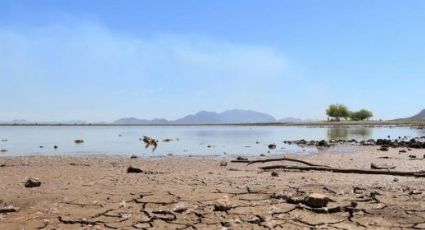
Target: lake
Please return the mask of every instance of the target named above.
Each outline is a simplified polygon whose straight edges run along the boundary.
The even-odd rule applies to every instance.
[[[8,151],[0,154],[2,156],[31,155],[73,155],[96,154],[130,155],[135,154],[148,157],[165,155],[171,153],[175,155],[214,155],[221,156],[226,154],[239,155],[258,155],[270,151],[270,154],[283,154],[291,152],[300,153],[311,153],[317,151],[314,147],[305,149],[292,145],[286,145],[281,142],[285,140],[293,140],[304,139],[308,140],[335,139],[355,139],[359,140],[385,138],[389,135],[393,138],[425,136],[425,130],[414,129],[409,127],[366,127],[360,126],[326,127],[284,126],[0,126],[0,148]],[[167,142],[160,142],[156,150],[146,149],[144,143],[140,140],[144,135],[160,140],[169,138],[174,140]],[[269,150],[267,146],[274,142],[278,147],[274,150]],[[84,144],[74,144],[75,139],[84,139]],[[58,145],[58,149],[53,149],[54,145]]]

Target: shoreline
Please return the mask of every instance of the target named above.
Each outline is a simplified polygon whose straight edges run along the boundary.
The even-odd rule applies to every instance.
[[[40,228],[49,229],[143,229],[147,228],[164,229],[216,229],[221,228],[244,229],[265,229],[269,228],[294,229],[317,228],[323,227],[353,229],[402,227],[407,228],[424,228],[425,218],[422,214],[425,207],[425,178],[399,176],[347,174],[315,171],[284,170],[275,170],[276,176],[272,176],[270,171],[262,171],[259,167],[280,164],[299,165],[295,162],[271,162],[251,165],[232,163],[228,160],[199,157],[168,156],[154,159],[116,157],[106,156],[25,156],[9,157],[0,157],[0,207],[16,207],[18,211],[0,214],[0,229]],[[424,149],[392,148],[385,152],[377,150],[377,146],[356,147],[354,152],[349,154],[324,152],[310,155],[290,154],[285,156],[332,167],[370,169],[371,164],[396,166],[395,170],[414,171],[424,170]],[[330,213],[320,213],[310,208],[291,203],[290,200],[299,199],[312,193],[322,194],[332,200],[326,207],[331,210],[355,203],[355,209],[344,209]],[[40,187],[24,188],[25,181],[31,177],[37,178],[42,182]],[[142,173],[126,173],[129,166],[140,169]],[[250,159],[266,159],[258,156]],[[417,156],[413,160],[410,155]],[[354,210],[351,214],[346,210]],[[399,151],[406,150],[406,154]]]
[[[261,123],[239,123],[231,124],[233,123],[215,124],[166,124],[95,124],[97,123],[78,124],[54,123],[50,124],[36,123],[20,124],[16,124],[0,123],[0,127],[19,126],[78,126],[86,127],[109,126],[113,127],[128,126],[193,126],[307,126],[318,127],[322,126],[326,127],[341,126],[367,126],[371,127],[386,126],[400,126],[415,127],[419,127],[423,128],[425,125],[425,120],[392,120],[390,121],[348,121],[332,122],[326,121],[304,122],[283,122]]]

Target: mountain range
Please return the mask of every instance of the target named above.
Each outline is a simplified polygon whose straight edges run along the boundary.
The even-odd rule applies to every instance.
[[[190,124],[232,124],[255,123],[273,123],[277,122],[286,123],[307,122],[312,120],[304,120],[297,118],[289,117],[278,120],[272,116],[268,114],[250,110],[232,109],[234,110],[228,110],[220,113],[207,111],[201,111],[197,113],[188,115],[175,120],[159,119],[141,119],[133,117],[122,118],[112,122],[113,123],[105,122],[100,122],[88,123],[80,120],[63,122],[55,122],[49,121],[44,122],[36,121],[38,122],[23,120],[15,120],[4,122],[0,122],[2,124],[40,124],[44,125],[59,124],[101,124],[106,125],[110,124],[119,125],[148,125],[183,124],[181,125]]]
[[[251,123],[270,123],[278,121],[271,115],[250,110],[245,110],[235,109],[233,110],[229,110],[221,113],[205,111],[201,111],[195,114],[188,115],[176,120],[169,121],[165,119],[155,119],[151,120],[134,118],[135,117],[126,118],[122,118],[112,123],[115,124],[124,124],[128,125],[147,124],[228,124]]]

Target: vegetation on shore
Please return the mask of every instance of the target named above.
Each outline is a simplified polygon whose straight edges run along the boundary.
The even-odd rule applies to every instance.
[[[331,104],[326,111],[326,114],[331,118],[327,120],[334,121],[340,121],[341,119],[342,118],[346,120],[351,119],[349,120],[357,121],[361,121],[369,119],[373,117],[373,113],[371,111],[364,109],[362,109],[358,111],[350,111],[347,107],[347,106],[340,104]]]

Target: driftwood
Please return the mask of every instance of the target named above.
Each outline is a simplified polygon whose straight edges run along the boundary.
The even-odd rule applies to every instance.
[[[145,144],[145,148],[149,148],[152,144],[153,148],[152,151],[156,151],[154,150],[156,149],[158,145],[158,141],[154,139],[147,136],[144,136],[143,141]]]
[[[270,159],[254,160],[250,161],[246,160],[234,160],[230,162],[235,163],[247,163],[248,165],[258,163],[262,163],[278,161],[288,161],[295,162],[303,164],[310,166],[324,167],[328,167],[330,166],[320,165],[316,164],[293,158],[284,157],[282,158],[274,158]]]
[[[0,207],[0,213],[6,213],[15,212],[19,211],[19,208],[12,206],[9,206],[5,207]]]
[[[282,169],[294,170],[317,171],[326,171],[336,173],[343,173],[366,174],[372,174],[385,175],[404,176],[425,177],[425,173],[424,171],[414,172],[408,171],[404,171],[372,170],[374,169],[368,170],[364,169],[336,168],[329,167],[309,166],[293,166],[279,165],[275,165],[273,166],[269,166],[261,167],[259,168],[263,170]]]

